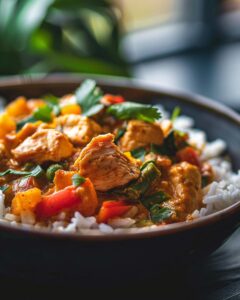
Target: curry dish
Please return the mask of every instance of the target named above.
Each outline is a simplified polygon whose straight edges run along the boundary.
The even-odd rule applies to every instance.
[[[74,93],[60,97],[48,95],[38,99],[27,99],[21,96],[9,104],[0,116],[0,185],[5,197],[5,206],[10,208],[10,213],[20,218],[25,214],[31,214],[38,222],[47,223],[56,219],[59,214],[64,213],[65,222],[71,219],[76,211],[85,217],[94,216],[98,223],[110,224],[114,218],[133,218],[139,227],[154,224],[160,225],[170,223],[191,220],[193,211],[203,208],[202,189],[213,181],[214,173],[209,163],[201,158],[201,149],[189,141],[189,137],[187,133],[174,129],[173,122],[179,113],[179,108],[175,108],[170,119],[163,118],[157,107],[128,101],[119,95],[104,94],[93,80],[85,80]]]

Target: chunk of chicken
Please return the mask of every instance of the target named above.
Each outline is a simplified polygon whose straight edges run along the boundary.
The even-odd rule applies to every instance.
[[[182,162],[172,166],[169,171],[169,178],[168,178],[172,192],[172,199],[164,203],[164,205],[174,210],[176,214],[173,215],[173,221],[182,221],[186,219],[187,215],[191,214],[195,210],[200,208],[202,204],[201,181],[201,175],[199,169],[195,166],[186,162]]]
[[[13,153],[15,159],[20,162],[32,161],[40,164],[46,161],[53,161],[57,162],[61,160],[70,156],[73,152],[73,147],[66,136],[60,132],[53,129],[41,129],[33,134],[33,135],[27,138],[20,144],[16,148],[12,150],[12,155]]]
[[[144,147],[151,144],[155,144],[159,145],[162,144],[163,140],[163,133],[160,124],[156,123],[149,123],[137,120],[132,120],[128,122],[127,130],[123,137],[120,140],[119,145],[121,150],[124,151],[130,151],[137,148],[142,147]]]
[[[82,151],[79,157],[75,162],[74,167],[79,170],[80,174],[85,177],[89,177],[97,191],[106,191],[126,184],[132,180],[138,178],[140,174],[140,170],[128,157],[124,155],[114,143],[114,135],[110,134],[100,135],[92,139],[92,140]]]
[[[94,121],[87,117],[79,115],[72,114],[63,116],[57,118],[57,122],[58,126],[60,126],[63,133],[67,135],[71,142],[77,145],[85,145],[95,136],[101,133],[102,132],[102,128]]]

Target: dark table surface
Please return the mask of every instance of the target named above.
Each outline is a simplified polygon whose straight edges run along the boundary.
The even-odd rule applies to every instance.
[[[76,282],[72,285],[61,283],[41,283],[19,278],[13,278],[4,276],[0,276],[0,290],[2,295],[5,291],[9,295],[8,299],[17,299],[33,299],[50,299],[50,295],[55,297],[53,299],[61,298],[69,299],[71,298],[84,299],[83,295],[88,295],[87,299],[96,299],[96,293],[105,299],[203,299],[215,300],[236,299],[240,299],[240,253],[239,249],[240,241],[240,228],[220,248],[207,258],[202,261],[190,266],[172,268],[163,272],[153,269],[153,274],[144,274],[142,281],[135,282],[134,279],[130,282],[116,282],[115,286],[109,286],[107,281],[105,285],[89,287],[88,284],[84,287]],[[98,270],[100,275],[102,270]],[[118,270],[113,270],[113,274]]]

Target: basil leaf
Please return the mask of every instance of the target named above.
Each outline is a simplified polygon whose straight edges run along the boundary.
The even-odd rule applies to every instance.
[[[171,198],[170,197],[167,193],[166,193],[163,191],[159,191],[153,194],[148,196],[144,196],[142,197],[141,202],[147,209],[150,209],[153,205],[158,204],[160,204],[165,201]]]
[[[108,113],[112,115],[118,119],[123,120],[135,119],[144,121],[149,122],[153,122],[161,117],[161,115],[157,108],[154,107],[150,105],[148,105],[132,102],[123,102],[123,103],[111,105],[112,106],[108,107],[107,112]]]
[[[131,155],[135,158],[139,159],[143,161],[145,157],[146,153],[146,150],[142,147],[135,149],[131,151]]]
[[[171,118],[172,123],[173,122],[175,121],[178,116],[179,118],[179,116],[181,113],[181,108],[177,106],[176,106],[173,111],[170,120]]]
[[[75,187],[78,187],[79,186],[86,181],[86,179],[78,174],[74,174],[72,177],[72,182]]]
[[[103,95],[101,89],[96,86],[96,82],[94,80],[88,79],[86,80],[85,80],[75,92],[76,98],[76,100],[82,111],[82,114],[86,116],[91,116],[96,114],[101,110],[103,109],[104,105],[100,103],[100,101]]]
[[[2,186],[0,186],[0,190],[4,193],[9,187],[10,186],[6,184]]]
[[[8,175],[17,175],[27,177],[36,177],[40,175],[43,171],[43,170],[40,165],[37,165],[35,168],[30,171],[22,171],[11,169],[9,169],[3,172],[0,172],[0,177]]]
[[[162,207],[158,204],[154,204],[150,209],[150,215],[151,219],[154,223],[158,223],[164,220],[169,218],[173,213],[174,212],[170,209],[165,207]]]

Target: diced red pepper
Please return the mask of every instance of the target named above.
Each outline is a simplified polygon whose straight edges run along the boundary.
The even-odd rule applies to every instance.
[[[90,216],[94,214],[98,205],[98,200],[96,192],[94,187],[92,183],[89,178],[86,178],[84,183],[76,187],[72,185],[58,191],[52,194],[42,197],[42,201],[38,204],[35,211],[38,218],[41,219],[48,218],[56,215],[62,211],[70,211],[68,210],[78,211],[85,216]]]
[[[193,149],[195,148],[190,147],[186,147],[178,151],[176,155],[178,160],[182,162],[183,161],[185,161],[198,167],[201,167],[201,162],[198,154],[196,150]]]
[[[105,94],[102,99],[101,102],[104,104],[109,105],[121,103],[126,101],[125,100],[122,96],[119,95]]]
[[[38,218],[48,218],[53,216],[56,215],[62,211],[66,209],[69,209],[76,206],[77,205],[82,201],[76,191],[76,187],[72,186],[69,186],[64,189],[50,195],[42,197],[42,201],[38,203],[38,204],[35,211]]]
[[[98,222],[101,223],[105,223],[110,219],[121,216],[128,211],[131,207],[130,205],[125,205],[127,204],[123,201],[104,201],[98,215]]]

